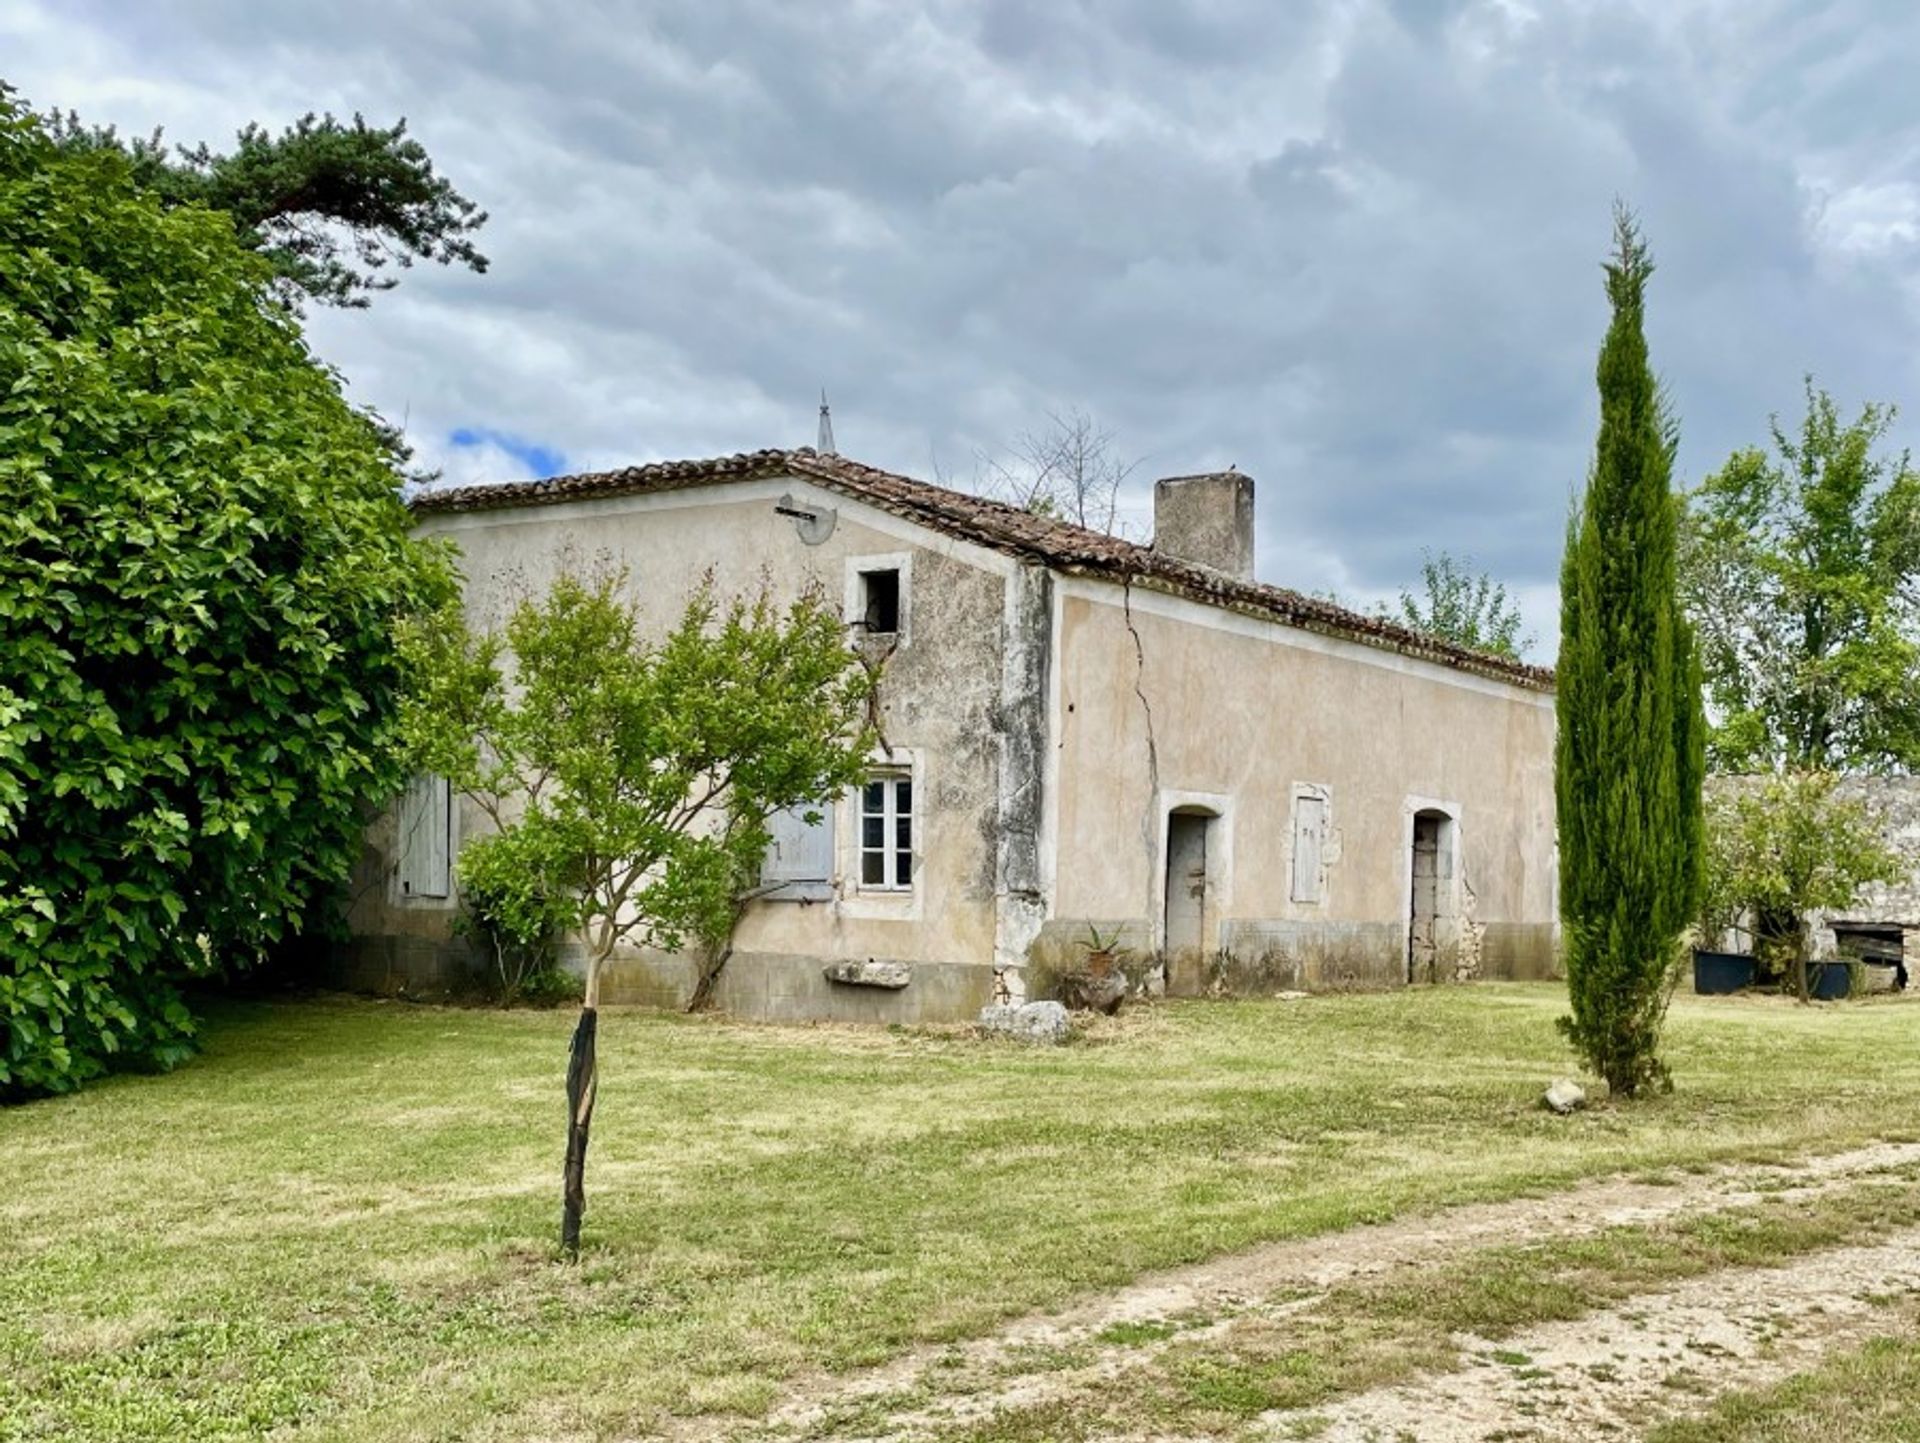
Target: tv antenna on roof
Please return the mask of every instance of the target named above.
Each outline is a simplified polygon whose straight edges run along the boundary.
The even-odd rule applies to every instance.
[[[829,405],[826,394],[822,387],[819,411],[816,450],[819,455],[836,455]]]

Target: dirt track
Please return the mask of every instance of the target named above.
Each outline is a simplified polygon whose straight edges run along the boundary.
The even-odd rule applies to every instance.
[[[1177,1334],[1185,1347],[1253,1315],[1273,1320],[1307,1309],[1331,1286],[1426,1264],[1476,1246],[1559,1238],[1845,1188],[1872,1174],[1920,1162],[1920,1144],[1881,1144],[1783,1166],[1734,1166],[1659,1183],[1620,1178],[1596,1180],[1553,1195],[1465,1207],[1264,1247],[1149,1277],[1056,1314],[1026,1318],[970,1343],[919,1349],[855,1377],[798,1378],[770,1417],[750,1425],[689,1419],[679,1438],[826,1437],[905,1443],[1014,1409],[1096,1392],[1166,1344],[1101,1341],[1116,1326],[1177,1317],[1204,1321]],[[1458,1371],[1311,1409],[1317,1436],[1360,1442],[1480,1440],[1489,1434],[1574,1440],[1620,1437],[1621,1422],[1701,1406],[1703,1395],[1685,1388],[1687,1363],[1717,1356],[1746,1359],[1738,1370],[1718,1369],[1724,1387],[1749,1387],[1806,1365],[1820,1351],[1868,1331],[1885,1313],[1859,1299],[1863,1291],[1920,1289],[1920,1231],[1861,1247],[1814,1254],[1782,1269],[1714,1274],[1577,1322],[1543,1327],[1497,1345],[1461,1339],[1474,1363]],[[1083,1362],[1066,1369],[1036,1366],[1032,1360],[1068,1349]],[[1263,1420],[1269,1434],[1284,1437],[1303,1417],[1279,1413]],[[1490,1361],[1495,1353],[1529,1358],[1522,1366]],[[852,1411],[860,1418],[852,1432],[837,1420]]]

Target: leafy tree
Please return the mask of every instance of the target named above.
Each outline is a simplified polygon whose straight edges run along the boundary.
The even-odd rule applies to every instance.
[[[1829,772],[1799,772],[1748,779],[1730,779],[1714,788],[1707,807],[1707,894],[1719,902],[1719,914],[1744,914],[1754,926],[1757,952],[1772,970],[1788,978],[1803,1002],[1809,999],[1810,980],[1800,962],[1810,957],[1809,915],[1818,911],[1837,911],[1853,905],[1866,884],[1899,881],[1905,873],[1901,858],[1885,842],[1879,817],[1861,800],[1838,794],[1838,776]]]
[[[1794,434],[1772,422],[1773,453],[1742,449],[1689,496],[1681,572],[1717,723],[1708,741],[1716,768],[1734,772],[1837,770],[1906,771],[1920,765],[1920,477],[1906,457],[1875,454],[1896,416],[1892,408],[1868,404],[1852,421],[1843,420],[1832,398],[1807,380],[1805,417]]]
[[[364,308],[372,293],[397,284],[384,270],[391,264],[409,268],[417,257],[485,272],[488,262],[470,239],[486,222],[487,214],[436,173],[424,146],[407,136],[404,118],[391,127],[370,126],[356,113],[350,125],[330,115],[307,115],[275,136],[255,123],[238,132],[233,150],[221,154],[207,146],[169,147],[158,130],[149,138],[122,139],[114,127],[89,127],[71,112],[45,117],[53,140],[69,153],[110,152],[124,156],[134,181],[168,206],[193,205],[229,213],[244,241],[270,259],[285,299]]]
[[[1471,572],[1471,557],[1460,561],[1444,551],[1436,555],[1430,551],[1423,553],[1421,597],[1402,589],[1397,610],[1384,610],[1383,615],[1414,629],[1461,646],[1518,660],[1522,648],[1532,642],[1520,636],[1522,620],[1518,607],[1511,603],[1504,584],[1495,583],[1488,574]]]
[[[1620,1096],[1671,1082],[1657,1050],[1682,932],[1694,918],[1701,894],[1703,734],[1698,664],[1676,593],[1678,502],[1669,481],[1677,434],[1650,367],[1643,328],[1645,288],[1654,267],[1632,217],[1622,208],[1615,215],[1615,250],[1605,272],[1612,319],[1596,368],[1601,415],[1593,467],[1569,534],[1562,575],[1562,629],[1557,692],[1556,789],[1561,856],[1561,904],[1572,1015],[1560,1024],[1581,1057]]]
[[[646,635],[622,573],[609,571],[586,579],[563,572],[544,598],[518,603],[501,633],[472,634],[455,605],[407,633],[403,646],[421,682],[405,713],[409,749],[420,768],[442,774],[486,813],[495,833],[465,848],[456,866],[461,884],[485,883],[498,898],[504,874],[530,879],[514,924],[530,930],[557,920],[584,933],[587,955],[583,1006],[569,1067],[570,1127],[564,1186],[563,1247],[577,1253],[584,1202],[584,1165],[597,1079],[595,1036],[602,971],[618,945],[677,950],[690,943],[718,947],[738,921],[740,897],[756,885],[774,812],[825,800],[861,780],[873,734],[866,723],[871,681],[848,644],[840,615],[813,591],[781,610],[765,594],[720,605],[709,584],[694,593],[674,629],[656,641]]]
[[[379,435],[307,352],[296,324],[273,298],[271,267],[236,241],[230,218],[192,205],[165,207],[137,184],[123,155],[58,147],[29,115],[0,94],[0,515],[0,1096],[66,1090],[112,1066],[168,1067],[189,1053],[194,1023],[179,991],[183,978],[253,961],[346,878],[359,853],[365,808],[400,782],[392,742],[401,671],[390,640],[395,618],[444,596],[451,581],[439,554],[414,542]]]

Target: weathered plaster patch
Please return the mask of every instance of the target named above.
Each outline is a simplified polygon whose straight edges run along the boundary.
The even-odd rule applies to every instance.
[[[1025,567],[1005,579],[1003,619],[1004,633],[1000,695],[993,717],[998,763],[993,834],[995,922],[995,997],[1008,1002],[1024,1001],[1028,993],[1024,973],[1030,949],[1046,919],[1047,907],[1042,847],[1046,811],[1044,782],[1048,736],[1053,601],[1050,573],[1043,567]]]

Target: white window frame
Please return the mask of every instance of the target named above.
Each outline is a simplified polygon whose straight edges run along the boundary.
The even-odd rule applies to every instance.
[[[907,645],[911,632],[912,600],[912,552],[898,552],[847,557],[845,585],[845,620],[859,640],[871,638],[898,646]],[[892,571],[898,573],[898,613],[896,630],[891,633],[869,633],[865,626],[865,576],[870,573]]]
[[[920,872],[918,799],[920,792],[912,765],[875,767],[866,783],[855,791],[854,822],[855,885],[863,893],[888,896],[907,896],[915,892]],[[866,825],[872,814],[868,808],[868,788],[881,785],[882,845],[876,849],[865,844]],[[866,858],[877,853],[881,861],[882,881],[867,881]],[[908,854],[909,876],[905,883],[898,880],[898,856],[903,849]],[[904,814],[898,808],[898,784],[905,782],[912,796]],[[902,819],[908,824],[908,843],[904,849],[899,846],[897,827]]]

